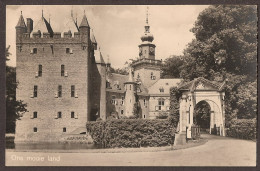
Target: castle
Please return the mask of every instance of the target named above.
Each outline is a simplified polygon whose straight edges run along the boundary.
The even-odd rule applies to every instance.
[[[154,38],[150,31],[150,26],[146,17],[145,31],[141,37],[141,42],[139,46],[139,58],[131,63],[130,68],[129,75],[123,75],[110,72],[110,63],[105,63],[93,33],[92,32],[85,13],[80,23],[72,16],[68,18],[67,28],[62,32],[55,32],[52,28],[51,23],[45,19],[43,15],[39,21],[35,24],[31,18],[27,18],[26,25],[22,13],[21,14],[16,29],[17,82],[19,82],[16,94],[17,100],[23,100],[27,105],[28,112],[23,115],[16,123],[16,132],[15,141],[57,141],[61,136],[72,133],[84,133],[85,124],[89,121],[94,121],[98,118],[105,120],[112,115],[118,117],[134,115],[134,107],[138,103],[140,116],[144,119],[153,119],[161,113],[169,114],[170,100],[170,88],[178,85],[182,79],[160,79],[162,60],[156,60]]]

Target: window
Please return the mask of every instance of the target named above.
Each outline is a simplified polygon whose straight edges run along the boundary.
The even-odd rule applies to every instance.
[[[65,66],[63,65],[61,65],[61,76],[64,76],[65,70]]]
[[[60,84],[58,87],[58,97],[62,97],[62,86]]]
[[[159,89],[160,93],[163,93],[164,92],[164,88],[162,87]]]
[[[143,115],[144,118],[147,116]]]
[[[71,114],[71,118],[75,118],[75,114],[72,110]]]
[[[70,52],[70,48],[66,48],[66,54],[69,54]]]
[[[63,130],[63,132],[66,132],[66,127],[64,127]]]
[[[38,77],[41,77],[42,75],[42,65],[39,65],[38,68]]]
[[[143,102],[144,102],[144,106],[146,106],[146,99],[144,99]]]
[[[108,81],[106,81],[106,88],[112,88],[110,86],[110,82]]]
[[[50,45],[52,52],[52,54],[54,54],[53,45]]]
[[[37,112],[33,112],[33,118],[37,118]]]
[[[37,127],[34,127],[33,130],[35,132],[37,132]]]
[[[20,53],[22,50],[22,46],[17,46],[17,47]]]
[[[130,86],[130,91],[131,89],[131,84]]]
[[[121,99],[121,104],[124,105],[124,96],[122,96]]]
[[[121,114],[124,114],[124,110],[121,110]]]
[[[73,84],[71,87],[71,97],[75,97],[75,86]]]
[[[33,97],[37,97],[37,93],[38,87],[37,85],[34,85],[34,88]]]
[[[62,112],[58,112],[58,118],[62,118]]]
[[[33,48],[33,54],[37,54],[37,48]]]
[[[117,103],[116,102],[116,97],[114,95],[110,98],[112,99],[111,102],[113,104]]]
[[[158,106],[156,106],[156,110],[160,110],[158,111],[162,110],[162,105],[163,107],[165,102],[164,99],[160,98],[158,101]]]

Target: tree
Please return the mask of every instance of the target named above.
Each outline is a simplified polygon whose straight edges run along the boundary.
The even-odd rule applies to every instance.
[[[22,102],[24,101],[19,100],[18,102],[16,99],[16,89],[18,85],[16,81],[16,72],[15,67],[7,66],[6,67],[6,132],[9,133],[14,133],[15,131],[15,125],[16,119],[18,119],[27,111],[26,107],[27,105]],[[12,54],[9,51],[10,46],[9,45],[6,49],[6,61],[10,60],[9,59],[8,57]]]
[[[184,63],[183,56],[177,56],[173,55],[168,58],[166,59],[165,60],[162,67],[162,72],[161,77],[164,78],[180,78],[180,75],[183,64]]]
[[[194,34],[196,38],[190,42],[184,52],[184,65],[180,75],[187,80],[191,80],[197,77],[203,77],[213,81],[217,81],[221,82],[227,79],[226,90],[226,97],[225,101],[226,109],[226,120],[229,121],[234,117],[243,118],[256,117],[256,75],[257,53],[257,11],[256,6],[234,5],[215,5],[209,7],[200,13],[194,26],[191,30]]]

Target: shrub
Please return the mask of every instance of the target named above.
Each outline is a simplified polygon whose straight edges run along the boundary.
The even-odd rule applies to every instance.
[[[159,113],[158,117],[157,115],[156,118],[157,119],[167,119],[168,118],[168,114],[166,113]]]
[[[112,120],[97,122],[87,122],[86,126],[89,133],[92,137],[95,144],[103,147],[107,147],[111,148],[116,147],[146,147],[150,146],[151,147],[171,145],[173,143],[172,138],[174,135],[174,130],[173,125],[168,122],[168,120],[155,120],[133,119],[118,119],[116,120]]]
[[[255,140],[256,138],[256,133],[257,135],[256,128],[256,123],[257,123],[256,119],[234,119],[236,120],[232,120],[231,123],[230,127],[226,130],[226,135],[230,137],[238,138],[243,139],[248,139]]]

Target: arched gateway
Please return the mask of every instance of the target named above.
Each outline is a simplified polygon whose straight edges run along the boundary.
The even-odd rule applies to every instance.
[[[225,121],[224,98],[225,94],[223,91],[224,84],[219,84],[200,77],[195,79],[192,81],[178,85],[178,89],[181,91],[182,95],[180,102],[180,106],[179,133],[183,133],[183,134],[187,132],[186,138],[191,138],[191,129],[192,125],[197,124],[203,124],[203,128],[209,126],[209,133],[211,134],[212,128],[216,127],[219,128],[221,136],[225,136],[224,125]],[[195,110],[196,106],[201,105],[199,104],[204,103],[208,106],[209,111],[199,118],[204,117],[203,121],[195,119],[200,117],[195,116]]]

